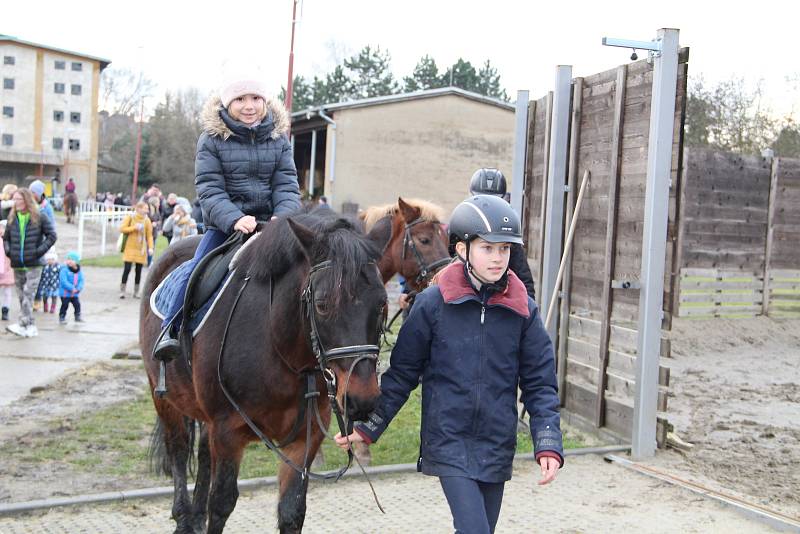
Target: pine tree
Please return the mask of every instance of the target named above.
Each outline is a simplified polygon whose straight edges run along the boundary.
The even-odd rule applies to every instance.
[[[360,52],[343,63],[349,72],[350,83],[348,89],[349,97],[353,99],[360,99],[393,94],[399,92],[399,85],[390,71],[390,53],[381,51],[379,46],[373,50],[368,44]]]
[[[437,88],[445,86],[444,85],[438,71],[438,68],[433,58],[428,55],[424,55],[418,62],[411,76],[404,77],[405,89],[407,92]]]
[[[460,57],[455,64],[447,69],[440,79],[443,86],[449,86],[458,87],[468,91],[478,92],[479,84],[479,79],[476,70],[469,61],[465,61]]]
[[[477,93],[507,101],[508,99],[505,89],[500,86],[500,76],[497,72],[496,68],[492,66],[488,58],[478,73],[478,80]]]

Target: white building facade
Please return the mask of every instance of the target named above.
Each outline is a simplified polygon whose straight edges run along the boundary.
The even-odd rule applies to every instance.
[[[0,108],[0,185],[9,182],[25,185],[35,177],[42,177],[47,184],[57,176],[60,183],[53,183],[54,189],[61,190],[69,177],[74,178],[80,199],[96,192],[98,147],[98,108],[100,73],[111,61],[0,35]]]

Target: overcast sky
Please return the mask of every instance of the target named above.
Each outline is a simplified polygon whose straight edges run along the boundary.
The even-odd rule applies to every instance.
[[[556,64],[573,65],[573,76],[588,75],[629,61],[630,50],[600,46],[602,36],[650,41],[659,27],[679,27],[681,46],[690,46],[689,76],[701,74],[712,83],[738,74],[754,85],[761,78],[773,109],[781,114],[800,109],[797,77],[800,73],[797,38],[800,9],[796,0],[725,1],[709,0],[680,0],[644,2],[596,1],[470,0],[304,0],[299,3],[295,55],[295,73],[307,76],[327,73],[336,62],[369,44],[390,51],[393,70],[398,77],[410,74],[421,55],[431,54],[442,71],[460,56],[477,65],[490,58],[501,74],[501,81],[512,99],[518,89],[529,89],[536,98],[552,88]],[[292,0],[265,0],[254,2],[137,0],[129,3],[121,15],[122,3],[88,1],[11,0],[4,2],[0,32],[23,39],[110,59],[113,67],[140,69],[159,85],[160,91],[196,87],[205,92],[217,88],[225,70],[242,70],[241,65],[253,65],[276,94],[286,82],[291,24]]]

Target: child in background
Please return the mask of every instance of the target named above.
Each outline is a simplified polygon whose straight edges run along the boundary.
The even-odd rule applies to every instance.
[[[72,251],[66,255],[66,265],[62,266],[59,277],[60,283],[59,291],[61,298],[61,305],[59,313],[59,324],[63,325],[66,324],[66,316],[70,302],[73,306],[75,319],[77,323],[83,322],[81,315],[81,307],[79,299],[79,295],[84,286],[84,277],[79,264],[80,258],[76,252]]]
[[[2,321],[9,321],[9,313],[13,295],[13,289],[15,285],[15,280],[14,273],[11,267],[10,259],[3,251],[0,255],[0,303],[2,306]],[[3,218],[0,222],[0,249],[2,249],[3,241],[3,235],[5,231],[7,221]]]
[[[52,250],[45,255],[46,264],[43,268],[40,281],[41,295],[44,306],[42,311],[46,312],[55,313],[57,298],[59,294],[60,279],[60,271],[61,267],[57,261],[58,257],[55,251]],[[48,306],[48,298],[51,300]]]

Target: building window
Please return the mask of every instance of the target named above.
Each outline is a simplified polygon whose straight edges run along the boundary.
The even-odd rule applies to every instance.
[[[15,57],[13,56],[4,56],[4,65],[15,65]]]
[[[54,92],[57,94],[64,94],[65,90],[65,84],[56,82],[54,85]]]
[[[72,123],[74,123],[79,124],[81,120],[81,114],[78,112],[71,112],[70,115],[70,119]]]
[[[69,149],[73,151],[77,151],[80,150],[80,140],[76,139],[69,139]]]
[[[13,144],[13,135],[11,134],[2,134],[2,145],[5,146],[12,146]]]
[[[71,70],[74,71],[82,71],[82,63],[78,62],[72,62],[71,65]]]
[[[14,89],[15,87],[15,80],[12,78],[4,78],[3,81],[3,85],[4,89]]]
[[[58,70],[65,70],[65,61],[61,60],[56,60],[55,63],[55,69]]]
[[[14,116],[14,108],[11,106],[3,106],[3,115],[4,117],[13,118]]]
[[[82,88],[80,84],[72,84],[71,87],[71,94],[74,95],[81,95],[82,93]]]
[[[53,138],[52,145],[53,149],[60,150],[63,148],[63,138],[55,137],[57,138]]]
[[[64,112],[62,111],[54,110],[53,115],[53,117],[54,121],[58,122],[62,122],[64,119]]]

